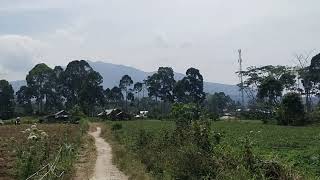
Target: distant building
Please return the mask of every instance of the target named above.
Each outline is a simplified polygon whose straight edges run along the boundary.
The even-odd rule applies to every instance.
[[[139,111],[139,114],[136,115],[135,118],[147,118],[148,111]]]
[[[106,109],[106,110],[98,114],[98,117],[104,118],[112,120],[129,120],[131,119],[131,115],[119,109]]]
[[[72,119],[71,114],[64,110],[62,110],[58,112],[57,113],[46,116],[39,119],[39,122],[42,123],[65,123],[69,122],[74,121],[73,124],[74,123],[78,123],[76,122],[75,121],[79,121],[77,120],[79,119]]]

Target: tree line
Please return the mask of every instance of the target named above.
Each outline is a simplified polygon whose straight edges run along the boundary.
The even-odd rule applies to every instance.
[[[308,56],[302,56],[304,55],[297,56],[298,65],[291,67],[279,65],[275,66],[271,65],[259,67],[252,66],[241,72],[236,73],[243,75],[245,80],[243,84],[238,84],[238,86],[246,92],[248,99],[249,97],[248,107],[252,109],[262,109],[269,114],[273,114],[279,120],[280,124],[302,124],[309,120],[304,115],[312,115],[316,106],[312,103],[315,102],[315,98],[319,96],[320,90],[320,54],[316,55],[317,56],[312,57],[310,62],[308,62]],[[295,108],[295,112],[291,110]]]
[[[104,89],[102,85],[103,79],[101,75],[97,72],[84,60],[76,60],[69,63],[64,70],[60,65],[52,68],[43,63],[35,65],[28,73],[26,77],[27,85],[20,88],[15,94],[9,82],[5,80],[0,80],[0,110],[2,118],[11,116],[17,111],[24,115],[38,114],[40,115],[55,112],[62,109],[70,110],[78,108],[87,115],[94,116],[100,111],[106,108],[121,108],[127,111],[150,110],[150,108],[159,113],[168,112],[173,103],[192,103],[200,105],[204,104],[206,97],[203,88],[203,77],[198,69],[193,68],[189,68],[186,72],[185,76],[180,80],[175,80],[174,75],[174,70],[170,67],[161,67],[154,73],[141,82],[133,82],[132,78],[128,75],[124,75],[119,81],[119,85],[112,88]]]

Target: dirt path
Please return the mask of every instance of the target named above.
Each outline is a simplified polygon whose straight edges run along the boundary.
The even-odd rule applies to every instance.
[[[123,174],[116,166],[112,164],[112,156],[111,147],[104,139],[100,137],[101,129],[100,127],[97,127],[97,131],[88,133],[91,135],[95,138],[95,144],[97,152],[97,158],[94,170],[93,178],[90,179],[93,180],[126,180],[129,178]]]
[[[80,148],[80,150],[77,161],[75,163],[75,173],[73,178],[71,179],[74,180],[88,180],[92,177],[96,161],[97,153],[96,154],[95,142],[95,138],[88,134],[84,137],[83,142]]]

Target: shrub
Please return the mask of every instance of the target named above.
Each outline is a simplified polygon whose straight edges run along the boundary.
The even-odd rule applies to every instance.
[[[306,121],[304,109],[304,104],[303,106],[302,100],[300,95],[296,93],[289,93],[284,96],[282,101],[280,107],[277,112],[277,116],[278,124],[283,125],[304,125]]]
[[[122,124],[118,123],[112,124],[112,128],[111,126],[112,131],[115,131],[123,129],[122,128]]]
[[[73,116],[85,117],[85,115],[81,109],[80,106],[76,105],[70,110],[70,112],[72,115]]]
[[[33,173],[37,171],[39,167],[41,167],[49,155],[49,148],[47,138],[48,137],[47,133],[43,131],[38,129],[36,125],[32,125],[31,128],[29,128],[22,132],[26,135],[24,139],[28,142],[26,147],[20,147],[20,149],[18,149],[18,159],[17,168],[18,176],[25,179],[27,178]]]
[[[317,106],[314,110],[314,111],[308,114],[308,120],[312,123],[316,122],[320,122],[320,106]]]

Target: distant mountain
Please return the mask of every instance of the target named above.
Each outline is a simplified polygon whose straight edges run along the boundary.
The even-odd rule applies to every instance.
[[[112,88],[113,86],[118,85],[120,80],[122,76],[126,74],[132,77],[133,81],[136,82],[140,81],[140,82],[147,78],[148,76],[153,74],[155,72],[147,72],[131,67],[122,65],[118,65],[97,61],[99,62],[93,62],[89,61],[90,64],[93,68],[94,69],[101,74],[104,80],[103,85],[106,88]],[[208,93],[223,92],[230,96],[233,99],[238,101],[239,99],[239,89],[236,85],[232,85],[217,83],[208,82],[204,82],[204,91]],[[175,79],[178,80],[182,79],[185,75],[181,73],[175,73]]]
[[[132,77],[133,81],[136,82],[140,81],[141,82],[148,77],[148,76],[153,74],[155,72],[146,72],[132,67],[121,65],[112,64],[99,61],[97,62],[88,61],[89,63],[95,71],[99,72],[103,78],[103,84],[104,88],[111,88],[118,85],[120,80],[122,76],[126,74]],[[233,99],[237,101],[239,100],[239,89],[236,85],[232,85],[217,83],[208,82],[204,82],[204,91],[208,93],[223,92],[228,95]],[[18,89],[22,86],[27,84],[26,83],[23,79],[18,81],[12,81],[11,83],[15,91],[20,90]],[[180,73],[175,73],[175,79],[178,80],[182,79],[185,75]]]
[[[10,83],[12,86],[15,92],[17,92],[20,88],[21,86],[25,86],[27,84],[25,80],[18,80],[16,81],[11,81]]]

